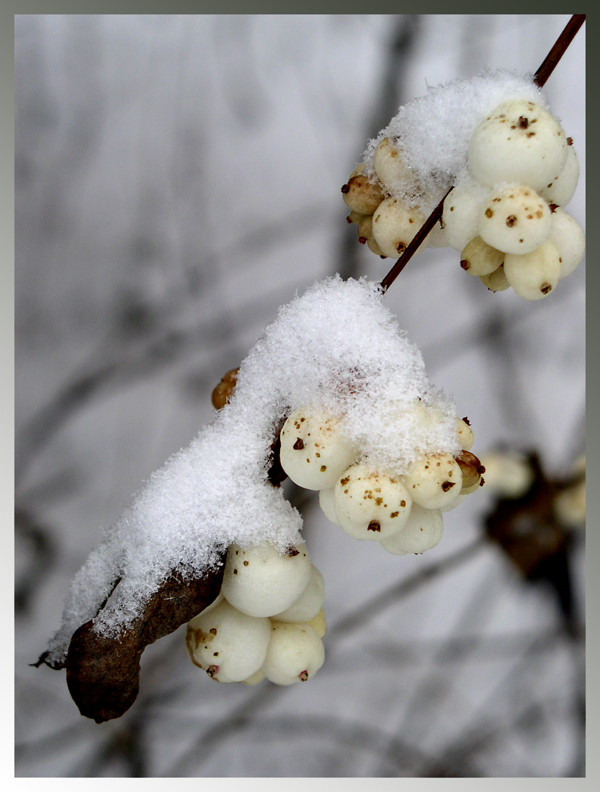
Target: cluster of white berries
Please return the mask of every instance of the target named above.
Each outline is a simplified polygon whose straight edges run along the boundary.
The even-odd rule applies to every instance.
[[[385,550],[394,555],[420,554],[437,545],[443,534],[443,511],[452,509],[483,484],[484,466],[470,451],[475,439],[468,419],[456,419],[456,447],[463,449],[455,455],[445,452],[420,455],[408,465],[399,462],[396,468],[374,469],[360,445],[348,438],[342,418],[319,407],[299,408],[290,413],[279,432],[279,462],[283,471],[296,485],[319,493],[319,504],[326,518],[356,539],[378,541]],[[186,644],[191,660],[216,681],[255,684],[266,678],[275,684],[288,685],[311,678],[324,664],[323,638],[326,632],[323,576],[310,560],[305,543],[291,545],[285,553],[268,542],[246,547],[233,543],[228,549],[220,592],[216,600],[187,624]],[[418,424],[425,433],[445,417],[434,407],[428,407],[419,399],[402,409],[406,418]],[[212,394],[218,410],[231,399],[236,383],[235,372],[228,372]]]
[[[284,554],[268,543],[249,548],[232,545],[228,550],[220,594],[215,601],[187,624],[186,640],[188,652],[194,664],[206,671],[210,677],[219,682],[242,682],[251,686],[266,678],[275,684],[286,685],[309,680],[324,663],[324,649],[322,641],[326,628],[323,606],[324,598],[324,577],[311,562],[305,544],[294,545]]]
[[[473,442],[473,433],[467,421],[458,418],[456,429],[458,441],[462,450],[457,456],[445,453],[421,455],[405,470],[374,470],[359,448],[350,443],[344,434],[340,420],[316,409],[297,409],[288,417],[281,431],[280,459],[282,468],[293,482],[306,489],[319,491],[319,504],[327,519],[356,539],[378,541],[385,550],[396,555],[419,554],[435,546],[441,539],[443,528],[442,512],[454,508],[484,482],[480,475],[485,471],[478,458],[469,452]],[[435,421],[435,411],[419,404],[414,407],[415,418],[423,422]]]
[[[533,101],[520,98],[503,102],[476,126],[469,139],[464,173],[445,201],[441,219],[419,248],[448,246],[461,252],[461,265],[466,272],[479,277],[484,285],[493,292],[511,288],[523,298],[533,301],[547,296],[561,280],[573,272],[585,254],[585,237],[580,225],[564,209],[574,194],[579,176],[579,164],[573,144],[551,113]],[[398,258],[422,226],[428,214],[421,206],[431,206],[432,196],[419,193],[418,186],[407,194],[405,187],[416,182],[403,154],[401,140],[385,136],[374,149],[370,170],[361,164],[342,188],[343,197],[350,210],[348,221],[358,224],[359,240],[380,256]]]

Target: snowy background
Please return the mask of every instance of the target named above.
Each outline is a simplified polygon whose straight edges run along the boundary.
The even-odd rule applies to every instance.
[[[16,776],[50,777],[139,776],[583,776],[583,639],[565,636],[551,590],[524,582],[496,546],[475,544],[492,501],[483,491],[446,516],[443,542],[423,556],[391,557],[375,543],[359,543],[326,522],[311,495],[289,487],[289,496],[305,516],[304,538],[326,584],[326,663],[310,684],[284,688],[217,684],[189,663],[182,629],[144,652],[139,700],[122,719],[99,725],[81,717],[67,690],[63,671],[31,667],[58,626],[67,587],[74,574],[150,473],[190,440],[214,414],[209,395],[225,371],[237,366],[281,305],[327,274],[381,279],[392,266],[358,244],[339,191],[368,144],[402,104],[442,82],[493,67],[535,72],[569,16],[98,16],[17,16],[15,34],[16,208]],[[538,451],[548,473],[561,476],[584,447],[584,263],[545,300],[525,303],[511,291],[493,294],[462,271],[452,250],[431,249],[411,261],[385,299],[423,354],[430,380],[456,399],[458,412],[472,420],[477,455],[504,446]],[[567,209],[585,229],[585,26],[545,87],[551,108],[574,142],[583,169],[579,187]],[[570,559],[581,622],[583,618],[583,545],[579,541]]]

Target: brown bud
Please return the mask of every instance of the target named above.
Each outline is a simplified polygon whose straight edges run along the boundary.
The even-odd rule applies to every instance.
[[[213,390],[211,398],[213,406],[218,410],[222,409],[230,400],[236,385],[239,369],[237,368],[229,371],[224,375],[220,383]]]

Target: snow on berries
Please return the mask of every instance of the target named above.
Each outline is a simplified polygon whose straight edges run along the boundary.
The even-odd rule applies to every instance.
[[[492,293],[511,288],[524,299],[537,300],[550,294],[561,279],[572,273],[585,256],[585,237],[577,221],[563,210],[575,193],[579,175],[579,165],[573,142],[548,107],[547,101],[532,79],[501,71],[481,74],[469,80],[456,80],[432,89],[398,109],[398,113],[367,147],[361,162],[341,192],[354,193],[353,180],[360,174],[360,195],[370,195],[370,201],[352,202],[348,221],[358,224],[359,240],[381,257],[399,258],[431,212],[447,194],[441,217],[414,255],[429,247],[450,247],[460,252],[460,266],[471,275],[476,275]],[[560,234],[552,217],[558,211],[568,220],[574,245],[559,245],[558,276],[555,249],[546,244]]]

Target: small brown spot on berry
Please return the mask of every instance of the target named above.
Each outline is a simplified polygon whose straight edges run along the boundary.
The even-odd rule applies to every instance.
[[[513,227],[517,222],[518,221],[516,215],[512,214],[514,215],[509,215],[506,219],[506,225],[509,227]]]
[[[442,486],[442,490],[447,493],[451,488],[455,486],[456,482],[444,481],[441,486]]]
[[[304,441],[299,437],[298,437],[293,446],[294,451],[295,450],[300,450],[304,449]]]
[[[470,269],[470,264],[468,260],[464,259],[463,258],[460,262],[460,265],[462,269],[466,271]]]
[[[307,670],[303,670],[298,676],[299,680],[303,682],[307,681],[309,678],[309,674]]]
[[[381,530],[381,526],[379,522],[375,520],[373,520],[368,524],[367,529],[369,531],[380,532]]]
[[[493,215],[493,211],[488,207],[485,212],[485,216],[490,219]]]
[[[545,294],[549,293],[552,289],[552,285],[548,283],[544,283],[540,288],[540,291],[544,294]]]

